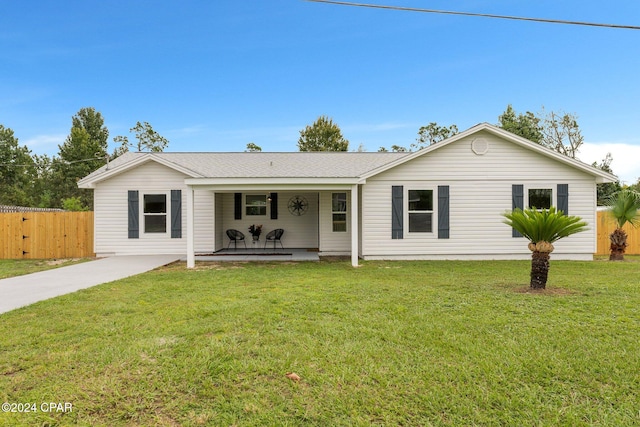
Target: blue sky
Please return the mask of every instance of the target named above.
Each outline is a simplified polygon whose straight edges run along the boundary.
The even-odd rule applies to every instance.
[[[629,184],[640,178],[640,31],[550,24],[348,7],[294,0],[136,1],[44,1],[32,2],[4,2],[0,19],[0,124],[13,129],[18,139],[35,153],[55,154],[70,131],[71,118],[81,107],[94,107],[102,113],[111,136],[127,135],[136,121],[147,121],[171,142],[167,151],[243,151],[250,141],[269,151],[297,151],[298,132],[321,115],[328,115],[339,125],[353,150],[361,145],[367,150],[414,143],[419,127],[434,122],[463,130],[481,122],[495,123],[509,103],[519,112],[562,111],[576,114],[586,143],[579,157],[590,163],[603,158],[607,151],[613,152],[613,171]],[[468,1],[368,0],[374,4],[633,25],[640,25],[640,3],[636,0],[612,0],[605,3],[593,0]]]

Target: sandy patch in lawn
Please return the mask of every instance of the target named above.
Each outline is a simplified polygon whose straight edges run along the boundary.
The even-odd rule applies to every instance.
[[[46,264],[52,266],[64,264],[70,262],[80,261],[80,258],[67,258],[65,259],[54,259],[46,261]]]
[[[575,290],[568,289],[562,288],[552,288],[554,287],[543,289],[532,289],[528,286],[524,287],[519,287],[514,289],[514,292],[518,293],[538,295],[562,296],[567,295],[576,295],[580,293]]]

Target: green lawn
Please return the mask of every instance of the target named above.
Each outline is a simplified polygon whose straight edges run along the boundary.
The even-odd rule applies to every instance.
[[[632,258],[625,263],[552,261],[547,292],[527,293],[529,261],[467,262],[366,262],[356,270],[346,262],[239,264],[200,264],[189,272],[183,263],[79,292],[0,315],[0,397],[3,402],[36,403],[36,413],[0,413],[0,425],[196,426],[200,425],[437,426],[640,426],[640,261]],[[72,412],[42,412],[42,402],[72,403]],[[302,379],[295,383],[284,374],[295,371]]]
[[[14,260],[0,259],[0,279],[27,274],[73,264],[86,261],[88,259],[72,259],[50,260]]]

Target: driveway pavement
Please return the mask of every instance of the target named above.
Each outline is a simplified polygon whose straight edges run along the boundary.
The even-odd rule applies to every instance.
[[[138,256],[115,256],[35,273],[0,280],[0,314],[37,302],[76,291],[149,271],[180,259],[182,255],[142,255]]]

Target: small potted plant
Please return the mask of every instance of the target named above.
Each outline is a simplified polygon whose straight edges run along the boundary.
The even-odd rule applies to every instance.
[[[252,224],[248,229],[252,236],[254,241],[260,240],[259,239],[259,237],[262,232],[262,225],[258,225]]]

